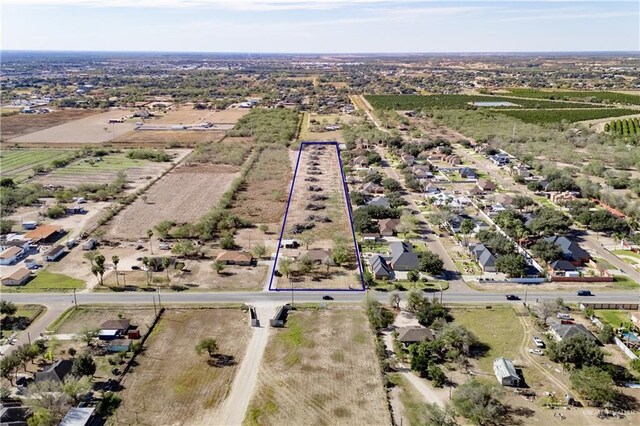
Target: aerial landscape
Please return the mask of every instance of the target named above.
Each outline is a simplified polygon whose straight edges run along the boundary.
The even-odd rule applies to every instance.
[[[640,4],[634,1],[490,1],[186,0],[96,2],[92,0],[9,0],[3,4],[0,91],[0,424],[9,426],[152,425],[635,425],[640,424]]]

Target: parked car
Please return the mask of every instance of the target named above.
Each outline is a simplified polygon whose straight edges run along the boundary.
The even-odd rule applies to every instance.
[[[333,300],[335,299],[331,296],[329,295],[325,295],[321,298],[324,300]]]
[[[536,336],[534,336],[533,339],[534,342],[538,348],[544,348],[545,346],[544,341],[538,337]]]
[[[506,295],[506,299],[509,300],[520,300],[520,297],[516,295],[511,294],[507,294],[509,295]]]
[[[557,318],[567,320],[571,320],[573,319],[569,314],[561,313],[557,313]]]
[[[593,296],[592,292],[589,290],[580,290],[576,292],[577,296]]]
[[[141,270],[141,267],[136,265],[134,265],[130,268],[133,270]]]
[[[529,353],[539,355],[544,355],[544,352],[540,349],[529,349]]]

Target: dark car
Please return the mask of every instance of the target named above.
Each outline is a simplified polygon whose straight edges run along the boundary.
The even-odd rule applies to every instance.
[[[331,296],[329,295],[325,295],[321,298],[324,300],[333,300],[335,299]]]
[[[579,296],[591,296],[593,295],[591,291],[589,290],[580,290],[575,293]]]
[[[516,296],[518,295],[509,294],[507,296],[506,294],[506,299],[509,300],[520,300],[520,297]]]
[[[140,266],[134,265],[130,268],[133,270],[139,270],[141,269]]]

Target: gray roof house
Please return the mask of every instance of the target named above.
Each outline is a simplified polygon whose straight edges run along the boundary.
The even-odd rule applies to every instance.
[[[478,262],[480,266],[484,272],[496,272],[496,265],[497,259],[485,245],[481,243],[470,246],[470,250]]]
[[[389,279],[393,277],[393,272],[389,266],[384,258],[380,255],[373,255],[369,260],[369,266],[372,273],[376,279]]]
[[[390,244],[391,254],[391,258],[390,262],[393,269],[399,271],[410,271],[419,269],[419,260],[417,255],[413,251],[412,245],[407,242],[395,242]]]
[[[65,377],[71,372],[73,362],[70,360],[58,360],[53,364],[40,372],[36,372],[34,376],[35,382],[52,381],[63,382]]]
[[[390,204],[387,198],[383,197],[375,197],[367,204],[371,206],[376,206],[389,208]]]
[[[459,170],[460,175],[462,178],[471,179],[477,179],[477,173],[476,169],[467,167],[464,167]]]
[[[595,336],[582,324],[561,324],[555,323],[550,326],[550,332],[557,340],[562,341],[577,335],[582,335],[586,337],[590,340],[596,342],[597,340]]]
[[[588,252],[583,249],[574,241],[567,238],[563,236],[553,236],[545,238],[545,239],[561,247],[562,248],[564,257],[568,260],[574,262],[588,262],[590,256]]]
[[[414,343],[418,343],[427,340],[434,340],[434,336],[432,332],[428,329],[423,327],[417,327],[403,327],[397,329],[398,335],[397,340],[406,346]]]
[[[502,357],[494,360],[493,363],[493,367],[494,373],[499,383],[504,386],[514,386],[516,387],[520,385],[521,380],[511,360]]]

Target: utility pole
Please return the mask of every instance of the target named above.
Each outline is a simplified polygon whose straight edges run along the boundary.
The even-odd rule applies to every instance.
[[[152,296],[152,297],[154,309],[154,317],[158,318],[157,317],[157,312],[155,300],[155,295]]]
[[[291,286],[291,306],[294,307],[294,290],[293,281],[290,280]]]
[[[77,308],[78,304],[77,306],[76,290],[74,287],[73,291],[73,295],[75,308]]]
[[[528,287],[525,287],[524,305],[526,306],[527,301]]]
[[[160,288],[161,287],[157,286],[158,298],[158,304],[160,309],[162,309],[162,306],[160,292]]]

